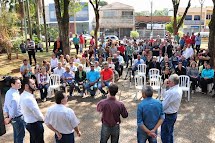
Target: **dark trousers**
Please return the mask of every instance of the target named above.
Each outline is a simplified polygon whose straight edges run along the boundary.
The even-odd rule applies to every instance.
[[[79,44],[75,44],[76,53],[78,56],[79,48]]]
[[[29,132],[30,134],[30,143],[44,143],[44,130],[42,122],[38,121],[39,122],[31,123],[27,123],[26,128]]]
[[[196,87],[198,87],[199,79],[197,78],[190,77],[190,81],[192,81],[191,86],[193,91],[194,89],[195,91]]]
[[[74,139],[74,133],[70,133],[72,134],[62,134],[62,137],[59,141],[57,136],[55,133],[55,137],[56,143],[74,143],[75,142]]]
[[[196,45],[196,49],[197,53],[198,54],[200,50],[200,45]]]
[[[23,116],[20,117],[12,119],[12,122],[11,123],[13,127],[14,135],[14,143],[23,143],[23,140],[25,136],[25,123],[23,119]]]
[[[71,97],[74,90],[75,89],[79,92],[77,93],[82,93],[80,92],[85,93],[85,89],[84,84],[80,85],[82,84],[72,83],[68,83],[68,84],[70,88],[70,95]],[[80,87],[82,86],[82,92],[80,88]]]
[[[42,100],[47,97],[47,93],[49,85],[48,84],[44,85],[40,84],[38,87],[38,88],[40,91],[41,98]]]
[[[112,127],[102,124],[101,135],[100,143],[107,143],[108,140],[111,136],[111,143],[117,143],[119,142],[120,126],[118,125],[116,125]]]
[[[127,55],[129,56],[127,56],[126,64],[126,68],[128,68],[129,62],[130,60],[130,64],[132,67],[132,56]]]
[[[36,66],[37,61],[36,63],[35,51],[28,51],[29,58],[30,64],[31,66],[32,64],[32,56],[33,58]]]
[[[161,127],[161,137],[162,143],[173,143],[174,141],[174,125],[176,121],[177,117],[177,113],[173,114],[170,115],[166,114],[165,113],[165,118],[163,123]]]
[[[207,79],[201,78],[200,83],[202,91],[202,92],[207,93],[207,85],[211,83],[213,83],[213,79]]]

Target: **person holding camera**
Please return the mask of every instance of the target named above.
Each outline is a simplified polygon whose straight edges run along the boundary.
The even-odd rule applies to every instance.
[[[27,49],[29,57],[30,65],[32,65],[32,56],[33,58],[36,66],[37,61],[36,63],[35,50],[35,42],[33,40],[29,39],[27,39]]]

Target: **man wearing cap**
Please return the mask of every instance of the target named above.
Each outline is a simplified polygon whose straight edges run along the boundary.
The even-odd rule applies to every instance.
[[[93,97],[94,97],[96,92],[97,84],[100,78],[100,76],[99,72],[94,69],[95,66],[94,63],[91,63],[90,65],[91,69],[87,74],[86,76],[87,82],[85,85],[85,89],[89,92],[91,93],[89,94]]]

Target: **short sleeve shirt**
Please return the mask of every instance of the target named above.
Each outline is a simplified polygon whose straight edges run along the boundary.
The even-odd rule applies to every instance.
[[[108,68],[110,69],[105,69],[101,71],[101,76],[103,76],[103,80],[107,80],[110,79],[113,74],[113,73],[112,69]]]

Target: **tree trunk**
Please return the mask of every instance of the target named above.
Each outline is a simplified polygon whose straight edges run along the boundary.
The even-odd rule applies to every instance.
[[[63,8],[65,9],[61,9],[60,5],[60,1],[58,0],[54,0],[55,4],[56,17],[57,17],[59,32],[60,39],[62,42],[63,52],[64,56],[68,54],[69,56],[70,54],[69,37],[69,4],[70,0],[64,0],[64,4]],[[63,16],[62,14],[63,12]]]
[[[34,3],[36,15],[36,26],[37,38],[40,39],[41,39],[41,35],[40,26],[40,8],[39,10],[40,6],[39,8],[40,4],[39,6],[40,0],[35,0],[35,5]]]
[[[29,0],[25,1],[27,2],[27,7],[26,5],[27,10],[28,22],[28,29],[30,37],[31,40],[32,38],[32,29],[31,22],[30,11]]]
[[[209,40],[208,45],[209,51],[211,54],[211,58],[210,62],[213,67],[215,66],[215,0],[213,0],[214,5],[213,10],[213,14],[211,20],[209,24],[210,33],[209,34]]]
[[[45,7],[44,0],[42,0],[43,14],[43,18],[44,26],[45,36],[46,48],[46,52],[48,52],[48,42],[47,29],[46,20],[45,11]]]
[[[98,48],[98,37],[99,23],[99,11],[97,11],[99,10],[95,11],[96,21],[96,26],[94,31],[95,41],[95,47]]]

